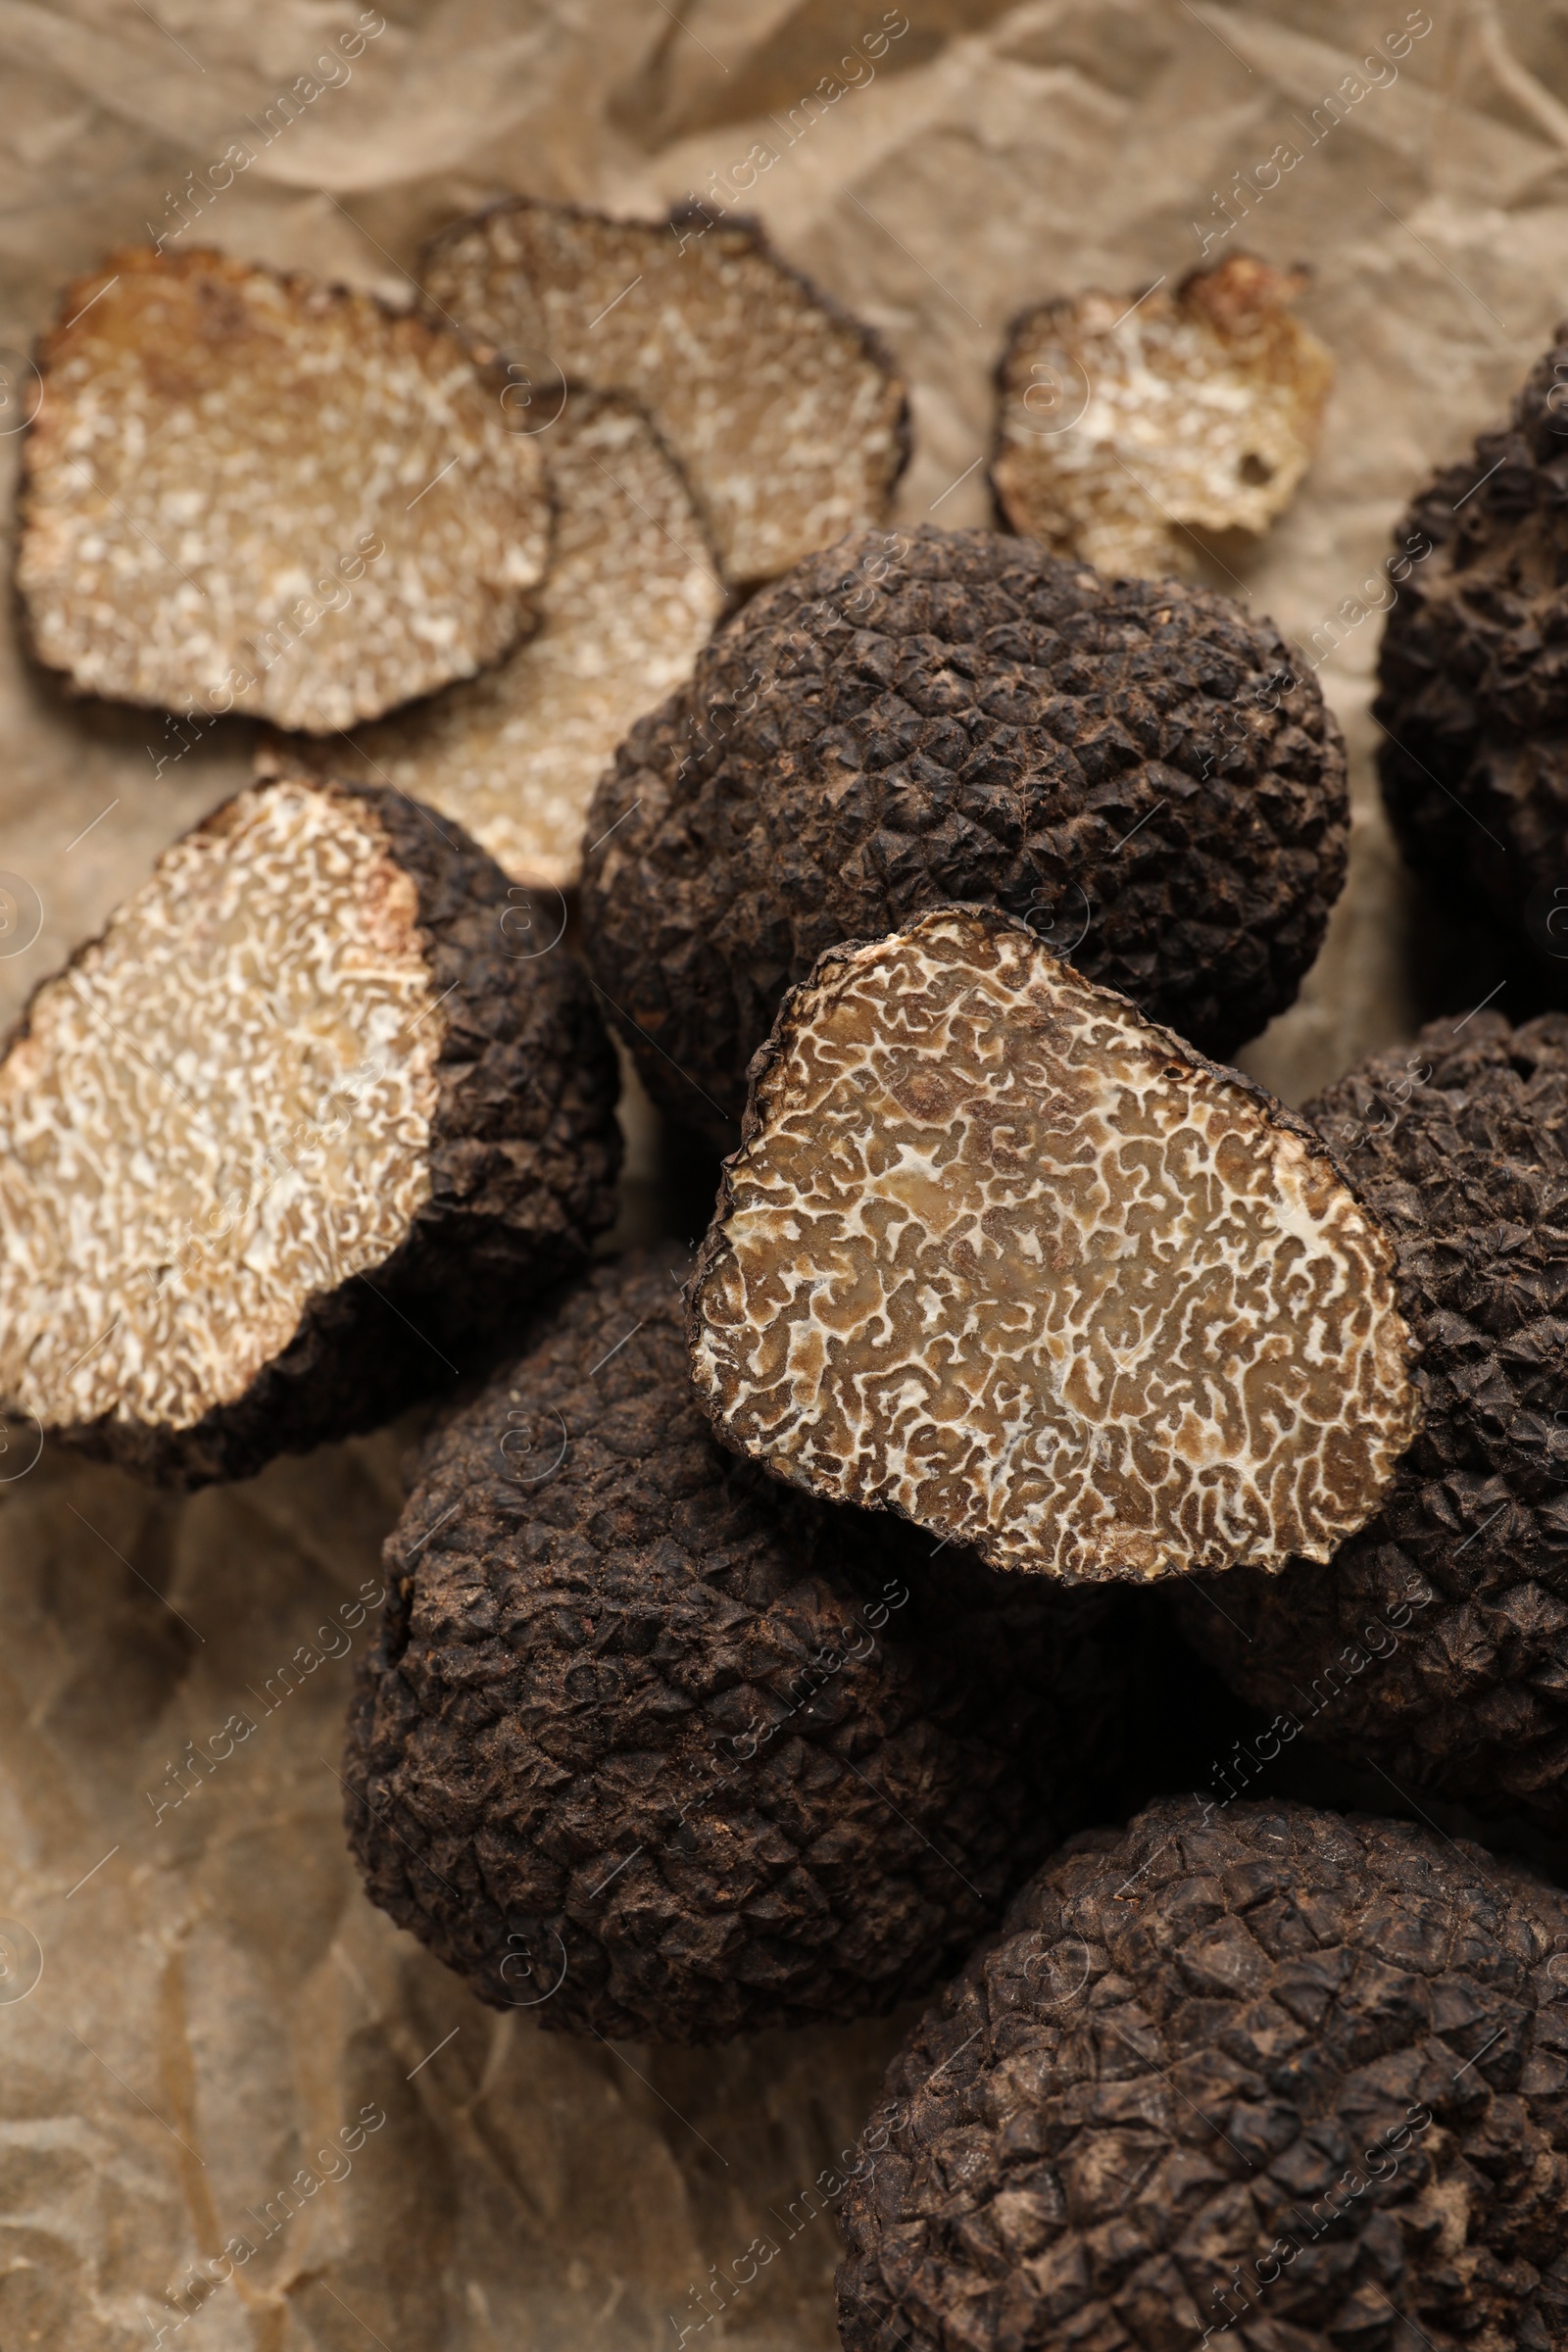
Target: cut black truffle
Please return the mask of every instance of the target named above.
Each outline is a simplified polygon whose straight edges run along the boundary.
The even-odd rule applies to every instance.
[[[1562,2250],[1568,2180],[1568,1896],[1523,1870],[1411,1825],[1240,1803],[1225,1810],[1166,1799],[1126,1831],[1076,1838],[1017,1897],[1004,1925],[908,2036],[861,2140],[841,2208],[850,2256],[838,2277],[845,2352],[1021,2352],[1024,2347],[1177,2352],[1227,2341],[1261,2352],[1545,2351],[1568,2343],[1568,2257]]]
[[[517,937],[506,877],[465,837],[391,791],[286,779],[241,793],[175,844],[99,937],[36,991],[0,1065],[0,1406],[128,1466],[178,1485],[248,1474],[270,1455],[369,1426],[474,1361],[487,1337],[524,1300],[573,1267],[615,1212],[614,1059],[585,977],[564,950]]]
[[[1568,325],[1566,320],[1526,381],[1507,426],[1479,436],[1472,454],[1441,471],[1417,497],[1398,526],[1389,570],[1397,592],[1386,622],[1374,712],[1386,731],[1380,760],[1385,801],[1402,849],[1415,869],[1460,911],[1485,913],[1513,946],[1537,951],[1528,959],[1559,1000],[1568,994],[1568,519],[1562,489],[1568,474]]]
[[[911,1530],[795,1496],[714,1444],[692,1396],[678,1290],[687,1264],[653,1253],[594,1269],[534,1333],[529,1349],[434,1439],[386,1555],[396,1605],[360,1681],[346,1765],[349,1828],[371,1896],[495,2005],[530,2004],[547,2028],[702,2043],[765,2027],[875,2014],[927,1987],[964,1952],[1066,1824],[1092,1818],[1127,1736],[1132,1671],[1125,1597],[1024,1589],[950,1552],[935,1566]]]
[[[39,344],[42,401],[27,436],[18,576],[34,652],[81,691],[211,714],[238,711],[317,733],[349,726],[491,663],[535,625],[530,592],[544,572],[552,518],[537,440],[509,430],[504,378],[486,373],[455,334],[358,294],[197,250],[181,254],[132,248],[65,291],[59,323]]]
[[[906,394],[886,353],[868,329],[781,262],[753,219],[716,219],[697,204],[662,222],[616,220],[573,206],[516,197],[447,228],[427,249],[421,269],[431,318],[456,321],[505,356],[520,397],[543,407],[562,380],[628,394],[653,416],[696,492],[727,578],[740,587],[774,577],[805,555],[885,515],[907,452]]]
[[[1021,922],[988,908],[934,909],[883,941],[830,951],[786,1005],[756,1063],[743,1146],[729,1160],[690,1298],[697,1391],[722,1439],[819,1495],[890,1508],[1004,1568],[1087,1582],[1329,1554],[1375,1511],[1418,1418],[1409,1334],[1395,1302],[1393,1243],[1346,1184],[1318,1135],[1238,1072],[1222,1070],[1054,957]]]
[[[702,653],[691,683],[634,728],[601,784],[589,815],[583,897],[593,967],[655,1099],[675,1118],[732,1146],[751,1055],[765,1036],[784,991],[840,940],[877,936],[931,903],[983,900],[1024,916],[1091,977],[1116,988],[1207,1052],[1227,1053],[1294,1000],[1344,879],[1348,822],[1343,747],[1315,685],[1269,624],[1249,622],[1226,599],[1174,582],[1107,581],[1025,539],[924,528],[910,535],[864,534],[806,563],[748,607]]]
[[[1205,1581],[1181,1602],[1186,1631],[1244,1695],[1350,1758],[1479,1806],[1522,1807],[1561,1830],[1568,1822],[1568,1015],[1549,1014],[1515,1029],[1490,1010],[1457,1025],[1432,1023],[1414,1048],[1375,1056],[1307,1108],[1396,1246],[1399,1302],[1418,1342],[1426,1419],[1376,1515],[1326,1567],[1294,1563],[1277,1579],[1242,1571]]]
[[[1114,574],[1167,575],[1195,569],[1194,530],[1260,532],[1287,507],[1312,458],[1333,375],[1331,355],[1290,313],[1304,273],[1279,270],[1251,255],[1236,253],[1214,268],[1193,271],[1172,290],[1091,291],[1046,303],[1016,319],[999,368],[998,444],[991,471],[1000,510],[1011,525]]]

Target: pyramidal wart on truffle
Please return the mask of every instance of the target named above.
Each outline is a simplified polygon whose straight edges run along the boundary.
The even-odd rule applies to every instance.
[[[805,563],[751,604],[703,650],[689,683],[632,730],[598,788],[586,828],[582,906],[592,969],[656,1102],[729,1149],[744,1105],[746,1069],[788,989],[839,941],[878,936],[932,903],[983,901],[1024,917],[1081,968],[1209,1052],[1227,1054],[1295,999],[1344,879],[1348,814],[1342,743],[1313,681],[1269,623],[1249,620],[1230,600],[1174,581],[1107,581],[1023,538],[924,528],[909,534],[865,533]]]
[[[687,1266],[653,1252],[594,1268],[532,1332],[527,1350],[432,1441],[385,1558],[395,1603],[360,1677],[345,1767],[348,1827],[370,1895],[495,2006],[527,2005],[543,2027],[684,2042],[885,2011],[951,1969],[1065,1825],[1095,1817],[1124,1750],[1139,1670],[1122,1595],[1056,1593],[1000,1579],[952,1549],[937,1563],[915,1531],[795,1496],[714,1444],[692,1395],[677,1288]]]

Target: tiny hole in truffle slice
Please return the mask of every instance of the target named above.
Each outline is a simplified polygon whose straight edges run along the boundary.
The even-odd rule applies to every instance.
[[[1220,1069],[1055,958],[1018,922],[989,910],[949,906],[879,942],[832,950],[788,1001],[755,1069],[744,1142],[730,1162],[690,1297],[695,1382],[720,1436],[792,1482],[834,1498],[890,1507],[1003,1567],[1083,1581],[1328,1556],[1372,1514],[1419,1422],[1410,1335],[1396,1305],[1393,1243],[1341,1177],[1320,1137],[1237,1073]]]
[[[578,1262],[614,1212],[614,1064],[584,977],[564,952],[532,955],[510,946],[508,883],[470,842],[393,793],[290,779],[240,794],[175,844],[96,940],[37,991],[0,1067],[0,1407],[174,1485],[247,1474],[273,1453],[367,1427],[457,1374],[508,1310]]]

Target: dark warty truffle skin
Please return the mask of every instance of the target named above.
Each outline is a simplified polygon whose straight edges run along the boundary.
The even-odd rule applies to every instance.
[[[1568,2344],[1568,1897],[1526,1872],[1412,1825],[1280,1806],[1161,1799],[1121,1833],[1078,1837],[1018,1895],[1004,1923],[908,2035],[861,2140],[841,2209],[850,2255],[838,2278],[845,2352],[1187,2352],[1202,2343],[1274,2352],[1543,2352]]]
[[[1323,1567],[1295,1561],[1276,1577],[1241,1568],[1172,1593],[1184,1633],[1244,1697],[1284,1717],[1279,1738],[1306,1737],[1393,1776],[1486,1809],[1522,1807],[1551,1829],[1568,1830],[1568,1015],[1549,1013],[1515,1029],[1490,1010],[1459,1024],[1431,1023],[1414,1046],[1374,1056],[1306,1108],[1396,1246],[1400,1305],[1417,1338],[1426,1415],[1377,1516]]]
[[[348,1740],[346,1819],[370,1895],[495,2006],[526,2005],[545,2028],[696,2044],[778,2025],[879,2014],[928,1987],[957,1962],[1062,1831],[1103,1811],[1096,1761],[1119,1753],[1130,1712],[1125,1617],[1109,1595],[1038,1595],[951,1549],[931,1568],[929,1540],[893,1522],[796,1496],[715,1445],[694,1397],[681,1325],[684,1251],[596,1266],[534,1330],[528,1351],[433,1439],[385,1558],[395,1598],[379,1647],[363,1666]]]
[[[1409,862],[1466,915],[1482,910],[1514,947],[1529,945],[1531,981],[1554,1002],[1568,1002],[1568,321],[1564,321],[1517,397],[1510,423],[1479,437],[1471,454],[1437,473],[1399,522],[1392,575],[1401,582],[1385,626],[1374,713],[1387,732],[1379,756],[1383,789],[1393,826]]]
[[[1348,814],[1342,741],[1313,681],[1269,623],[1250,621],[1226,598],[1175,582],[1110,581],[1026,538],[922,528],[908,534],[865,532],[808,560],[750,603],[702,654],[689,684],[634,728],[599,787],[585,833],[584,914],[592,967],[655,1098],[673,1117],[730,1149],[746,1100],[746,1069],[784,997],[829,946],[882,935],[935,903],[985,903],[1025,917],[1059,954],[1207,1052],[1224,1057],[1294,1000],[1345,877]]]

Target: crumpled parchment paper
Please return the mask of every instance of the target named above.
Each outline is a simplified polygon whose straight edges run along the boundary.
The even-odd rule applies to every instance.
[[[1350,883],[1302,1001],[1243,1057],[1293,1102],[1468,985],[1470,974],[1404,887],[1374,799],[1368,705],[1389,531],[1411,486],[1496,416],[1568,300],[1568,25],[1559,12],[1488,0],[1327,0],[1226,6],[1204,0],[390,0],[383,11],[341,0],[0,0],[0,428],[27,412],[27,349],[62,285],[119,243],[181,237],[406,297],[417,242],[456,212],[511,188],[652,213],[690,194],[760,211],[785,254],[881,328],[912,381],[916,444],[900,516],[983,523],[993,359],[1022,307],[1093,283],[1133,293],[1240,245],[1314,271],[1299,313],[1339,359],[1323,446],[1294,505],[1263,545],[1213,548],[1207,572],[1305,646],[1351,744],[1357,808]],[[250,1485],[171,1500],[8,1431],[0,1478],[0,2345],[92,2352],[175,2343],[182,2352],[555,2352],[720,2343],[772,2352],[830,2346],[835,2183],[898,2027],[778,2035],[706,2054],[568,2041],[482,2008],[361,1897],[343,1848],[335,1769],[354,1654],[371,1635],[407,1428],[274,1466]],[[9,625],[0,662],[0,997],[6,1017],[144,873],[159,849],[248,774],[250,732],[72,702],[24,662]],[[662,1180],[650,1118],[635,1108],[628,1224],[688,1214]]]

